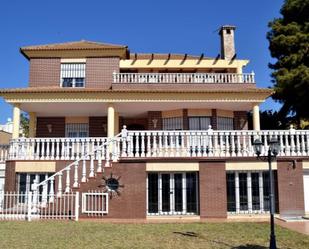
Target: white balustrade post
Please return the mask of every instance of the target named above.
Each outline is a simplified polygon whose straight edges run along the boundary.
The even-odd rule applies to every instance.
[[[68,193],[70,192],[70,176],[71,168],[67,168],[66,173],[66,185],[65,192]]]
[[[82,177],[81,182],[85,183],[87,181],[86,174],[86,161],[85,157],[82,161]]]
[[[58,187],[57,196],[59,199],[62,195],[62,177],[63,173],[61,172],[59,172],[58,175]]]
[[[73,188],[77,188],[79,187],[78,180],[78,168],[79,164],[80,163],[76,162],[74,164],[74,179]]]

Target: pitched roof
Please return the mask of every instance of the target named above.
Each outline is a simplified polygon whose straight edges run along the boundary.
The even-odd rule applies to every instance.
[[[105,43],[83,40],[79,41],[75,41],[71,42],[59,43],[40,45],[30,46],[21,47],[22,52],[23,51],[28,50],[70,50],[99,49],[125,49],[128,47],[124,45],[120,45]]]

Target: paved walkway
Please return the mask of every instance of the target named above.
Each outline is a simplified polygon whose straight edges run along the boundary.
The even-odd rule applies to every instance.
[[[298,231],[296,232],[302,233],[308,235],[309,235],[309,220],[307,221],[289,222],[285,222],[277,219],[276,222],[276,224],[291,230]]]

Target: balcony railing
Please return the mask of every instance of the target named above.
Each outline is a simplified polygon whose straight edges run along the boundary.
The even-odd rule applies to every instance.
[[[9,158],[12,160],[76,160],[88,152],[93,150],[96,146],[100,146],[105,142],[107,138],[100,138],[23,138],[15,139],[11,140],[10,147]]]
[[[237,131],[215,131],[210,129],[203,131],[129,131],[127,139],[123,142],[120,155],[121,157],[142,158],[180,157],[189,157],[187,158],[201,157],[205,158],[210,157],[220,158],[227,157],[255,157],[253,143],[255,139],[259,138],[263,143],[261,155],[267,155],[270,138],[274,137],[278,139],[281,147],[277,155],[282,157],[291,156],[309,156],[309,130],[295,130],[293,129],[285,131],[274,130],[254,131],[245,130]]]
[[[118,158],[132,158],[136,159],[151,158],[171,158],[175,157],[188,158],[214,158],[247,157],[255,157],[253,143],[255,139],[259,138],[263,143],[262,150],[262,155],[266,155],[269,147],[269,140],[274,137],[277,138],[280,144],[279,157],[309,157],[309,130],[265,130],[259,131],[245,130],[215,131],[211,129],[200,131],[165,131],[161,130],[153,131],[128,131],[124,129],[122,134],[126,135],[121,137],[112,146],[112,150]],[[108,138],[20,138],[11,141],[10,148],[9,159],[14,160],[77,160],[90,151],[103,144]],[[99,155],[93,155],[97,158]]]
[[[9,145],[7,144],[0,144],[0,163],[3,162],[4,162],[8,159],[9,155]]]
[[[226,83],[255,83],[254,73],[245,73],[241,74],[231,73],[113,73],[113,83],[126,83],[141,84],[146,83],[163,84],[167,83],[176,84],[181,83],[179,84],[185,83],[196,84],[219,83],[217,84]]]

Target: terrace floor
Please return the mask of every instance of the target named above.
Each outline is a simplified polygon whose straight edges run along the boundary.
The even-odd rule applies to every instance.
[[[269,225],[264,222],[221,222],[177,223],[137,223],[133,224],[117,223],[107,223],[95,221],[84,221],[76,222],[71,221],[67,222],[0,222],[0,248],[106,248],[165,248],[169,249],[174,248],[198,248],[225,249],[229,248],[234,249],[268,249]],[[278,248],[289,248],[298,249],[309,248],[309,236],[308,236],[277,226],[276,231]]]

